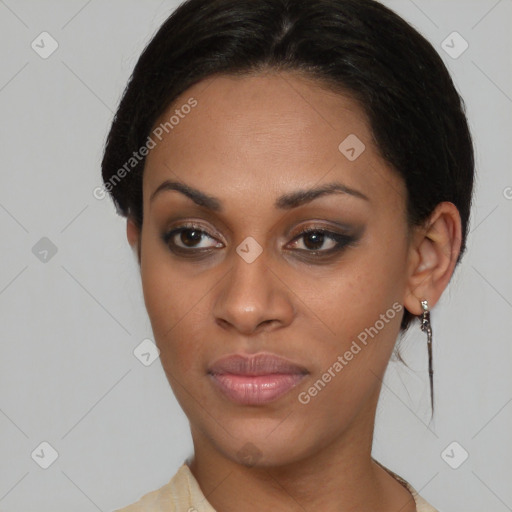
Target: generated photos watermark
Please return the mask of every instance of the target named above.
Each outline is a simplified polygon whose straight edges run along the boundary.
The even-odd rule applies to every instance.
[[[368,336],[372,339],[399,313],[403,310],[403,306],[396,301],[386,312],[380,315],[379,319],[375,322],[373,326],[366,328],[357,335],[357,341],[353,340],[350,347],[343,355],[339,355],[336,360],[307,391],[299,393],[298,398],[299,402],[305,405],[309,403],[313,397],[317,396],[326,386],[334,378],[342,371],[357,354],[361,352],[362,348],[368,344]]]
[[[150,150],[155,148],[159,142],[161,142],[165,134],[170,133],[199,103],[195,98],[191,97],[187,101],[174,111],[167,121],[160,123],[157,127],[152,130],[151,134],[147,137],[146,141],[138,150],[133,152],[131,157],[110,177],[108,181],[101,186],[94,188],[93,195],[97,200],[103,200],[115,187],[124,178],[147,156]]]

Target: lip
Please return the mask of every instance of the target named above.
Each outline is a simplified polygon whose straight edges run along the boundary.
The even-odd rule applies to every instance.
[[[244,405],[261,405],[276,400],[284,395],[292,389],[309,373],[306,368],[284,358],[268,353],[262,353],[253,355],[234,354],[220,358],[213,363],[207,371],[214,384],[227,398],[236,403]]]

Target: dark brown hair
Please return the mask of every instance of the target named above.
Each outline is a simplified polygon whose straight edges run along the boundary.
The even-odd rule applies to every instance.
[[[143,221],[142,192],[143,158],[121,179],[113,183],[113,178],[139,148],[144,145],[157,120],[179,95],[195,83],[214,74],[249,74],[264,70],[282,70],[299,71],[337,90],[348,91],[362,106],[370,122],[373,135],[381,155],[404,180],[407,190],[407,215],[409,227],[424,223],[440,202],[450,201],[459,209],[462,223],[462,240],[458,264],[465,250],[474,179],[474,153],[464,105],[441,58],[430,43],[404,20],[384,5],[371,0],[189,0],[179,6],[163,24],[139,58],[116,113],[106,144],[102,165],[103,180],[115,203],[119,214],[131,217],[140,229]],[[406,330],[413,316],[405,309],[401,324],[402,331]]]

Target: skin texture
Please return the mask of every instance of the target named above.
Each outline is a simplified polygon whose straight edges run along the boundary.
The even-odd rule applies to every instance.
[[[375,413],[382,379],[399,332],[401,313],[395,315],[307,405],[298,400],[299,393],[307,391],[350,347],[359,334],[371,326],[396,303],[420,316],[422,299],[428,299],[431,310],[450,280],[460,248],[460,214],[452,203],[440,203],[425,226],[408,231],[405,214],[406,187],[399,176],[380,158],[364,113],[351,97],[332,92],[298,73],[270,72],[242,77],[218,76],[202,81],[183,93],[160,120],[165,120],[192,97],[199,103],[148,154],[143,181],[144,222],[141,232],[129,218],[126,236],[139,258],[144,298],[163,366],[176,397],[190,421],[195,453],[190,466],[209,502],[219,512],[240,510],[415,511],[411,494],[370,459]],[[214,360],[229,353],[275,353],[307,368],[309,375],[285,396],[261,406],[242,406],[229,401],[213,387],[206,371]],[[334,182],[341,183],[368,196],[368,201],[346,193],[326,194],[292,209],[277,209],[273,203],[281,195]],[[215,213],[175,190],[159,192],[150,203],[150,196],[165,179],[180,182],[218,199],[224,211]],[[211,250],[196,258],[173,253],[161,235],[192,220],[205,234],[194,241],[188,231],[171,239],[189,251],[198,245]],[[308,226],[356,236],[356,240],[328,257],[312,252],[331,249],[336,243],[326,236],[323,242],[298,234]],[[361,155],[352,162],[339,150],[338,145],[352,133],[366,145]],[[248,236],[256,240],[263,251],[253,263],[247,263],[235,250]],[[249,463],[241,457],[253,452]]]

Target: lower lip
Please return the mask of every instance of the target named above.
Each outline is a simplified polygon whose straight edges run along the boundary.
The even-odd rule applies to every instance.
[[[275,400],[284,395],[298,384],[305,376],[304,374],[272,374],[268,375],[252,376],[229,374],[210,374],[217,387],[232,401],[244,405],[258,405],[267,403]]]

